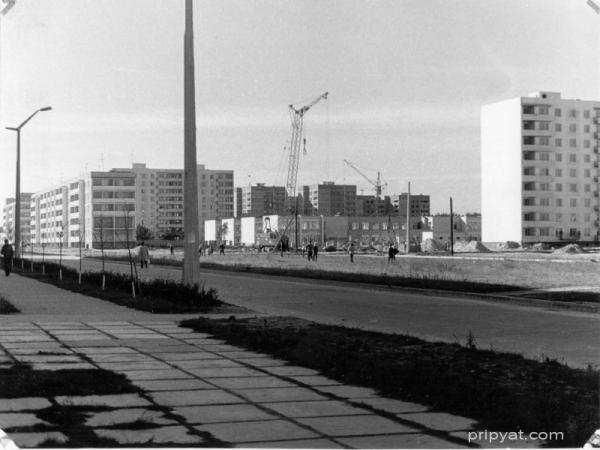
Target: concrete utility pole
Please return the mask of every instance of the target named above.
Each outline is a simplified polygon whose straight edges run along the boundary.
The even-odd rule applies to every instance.
[[[407,215],[406,222],[406,254],[410,254],[410,214],[411,211],[410,206],[410,182],[408,182],[407,204],[406,215]]]
[[[16,173],[16,181],[15,204],[14,227],[14,236],[15,258],[20,258],[21,254],[21,250],[20,209],[21,202],[20,179],[20,168],[21,130],[38,112],[50,111],[53,107],[48,106],[39,109],[34,112],[17,127],[5,127],[6,129],[17,132]]]
[[[188,286],[199,285],[199,226],[198,203],[197,164],[196,155],[196,123],[195,100],[194,48],[193,29],[193,0],[186,0],[185,5],[184,63],[184,246],[183,283]]]
[[[452,257],[454,254],[453,246],[454,244],[454,235],[453,231],[454,231],[453,210],[453,201],[451,196],[450,199],[450,253]]]

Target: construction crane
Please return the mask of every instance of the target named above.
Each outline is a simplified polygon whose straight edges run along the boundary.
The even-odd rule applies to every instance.
[[[304,152],[306,152],[306,140],[303,135],[303,119],[305,114],[317,103],[322,99],[327,99],[328,91],[321,95],[306,105],[296,109],[293,105],[289,105],[289,110],[292,126],[292,132],[289,147],[289,160],[286,187],[290,200],[296,197],[297,179],[301,143],[304,147]]]
[[[365,175],[365,174],[349,161],[344,159],[345,163],[359,174],[366,180],[374,187],[375,195],[376,198],[379,199],[381,198],[382,190],[388,183],[382,183],[381,178],[380,172],[377,173],[377,179],[375,182]]]

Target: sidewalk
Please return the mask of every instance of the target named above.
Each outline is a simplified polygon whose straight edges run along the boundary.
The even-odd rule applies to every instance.
[[[289,365],[284,361],[229,345],[206,334],[192,332],[177,325],[180,316],[155,315],[131,310],[15,275],[0,278],[0,293],[22,310],[22,314],[0,316],[0,373],[17,362],[28,363],[34,371],[76,370],[85,371],[107,370],[124,375],[136,387],[137,393],[76,396],[72,395],[46,395],[42,391],[26,398],[0,399],[0,426],[19,447],[35,447],[50,439],[60,446],[68,446],[69,433],[47,414],[48,408],[76,408],[83,418],[78,433],[112,440],[120,445],[166,446],[173,445],[222,447],[335,448],[466,448],[468,430],[479,430],[475,420],[429,411],[426,406],[380,397],[371,389],[341,384],[307,368]],[[531,446],[531,443],[517,442],[516,447]]]

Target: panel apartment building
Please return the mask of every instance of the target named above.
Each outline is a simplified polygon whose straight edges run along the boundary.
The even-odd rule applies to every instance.
[[[600,208],[599,188],[600,102],[563,99],[557,92],[538,92],[525,97],[521,97],[483,106],[481,118],[482,210],[482,241],[487,242],[515,241],[525,244],[539,242],[593,242],[599,240]]]
[[[303,186],[302,194],[303,198],[303,206],[302,210],[305,215],[322,215],[326,216],[347,215],[351,216],[356,215],[356,185],[337,185],[333,182],[327,181],[320,184]]]
[[[21,241],[23,245],[27,245],[29,243],[30,231],[30,211],[31,193],[20,193],[20,217]],[[7,198],[3,209],[3,224],[4,236],[12,243],[14,242],[15,234],[14,232],[15,228],[15,210],[16,206],[15,202],[15,198]]]
[[[33,243],[57,246],[62,242],[63,246],[77,247],[81,241],[83,246],[113,248],[124,247],[127,241],[135,241],[137,224],[148,228],[158,237],[171,233],[180,236],[183,232],[183,169],[149,169],[143,164],[134,164],[131,169],[119,168],[104,172],[92,171],[68,182],[34,194],[31,198],[31,239]],[[218,171],[208,170],[202,165],[198,165],[198,192],[200,235],[203,236],[204,220],[233,216],[233,171]]]
[[[235,217],[240,217],[261,216],[275,214],[281,215],[286,213],[286,207],[287,192],[285,186],[267,186],[263,183],[258,183],[253,186],[247,186],[237,187],[235,191]]]

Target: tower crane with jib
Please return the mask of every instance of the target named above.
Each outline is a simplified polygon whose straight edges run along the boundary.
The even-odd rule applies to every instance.
[[[296,197],[297,179],[301,144],[304,143],[304,149],[305,151],[306,141],[303,135],[303,123],[304,115],[317,103],[322,99],[327,99],[328,91],[321,95],[306,105],[296,109],[293,105],[289,105],[289,110],[292,126],[292,130],[289,148],[289,160],[286,187],[290,200]]]
[[[381,178],[380,172],[377,173],[377,179],[375,182],[368,177],[354,165],[349,161],[344,159],[344,162],[355,171],[371,184],[374,188],[376,200],[381,198],[382,193],[382,189],[388,184],[386,183],[382,183]]]

